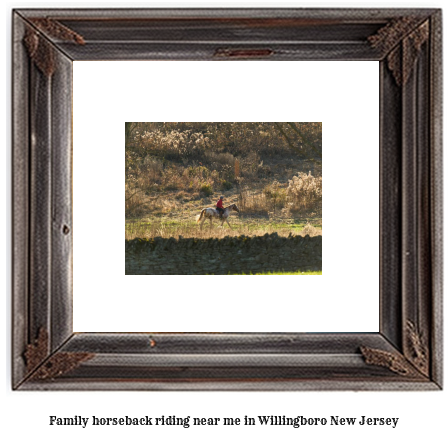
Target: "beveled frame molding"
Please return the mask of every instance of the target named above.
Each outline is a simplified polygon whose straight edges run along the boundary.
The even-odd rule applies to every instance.
[[[78,389],[175,390],[432,390],[442,388],[442,62],[441,9],[182,9],[24,10],[13,11],[13,361],[12,388],[26,390]],[[226,333],[216,334],[194,333],[72,333],[72,205],[71,201],[72,101],[72,61],[77,60],[106,60],[137,60],[180,59],[226,61],[260,59],[268,61],[297,60],[379,60],[380,92],[380,333]]]

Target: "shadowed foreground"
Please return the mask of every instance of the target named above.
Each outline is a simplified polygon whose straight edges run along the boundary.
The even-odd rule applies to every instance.
[[[151,239],[135,239],[125,242],[126,260],[126,275],[202,275],[212,274],[219,275],[245,273],[250,272],[254,274],[266,272],[308,270],[317,271],[322,270],[322,236],[301,236],[279,237],[276,233],[253,237],[242,236],[236,237],[226,237],[222,239],[201,239],[193,238],[165,239],[158,237]]]

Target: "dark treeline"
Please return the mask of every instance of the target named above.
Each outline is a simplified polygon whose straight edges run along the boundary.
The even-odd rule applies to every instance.
[[[151,146],[157,146],[154,142],[148,141],[153,133],[158,133],[167,136],[175,132],[188,134],[174,139],[172,144],[179,154],[191,155],[202,150],[211,149],[217,152],[227,152],[236,155],[244,155],[251,151],[261,154],[270,154],[275,153],[285,145],[296,152],[299,157],[303,158],[320,160],[322,156],[322,122],[316,122],[126,122],[125,126],[126,138],[126,147],[136,149],[151,142]],[[189,141],[193,135],[195,142]]]

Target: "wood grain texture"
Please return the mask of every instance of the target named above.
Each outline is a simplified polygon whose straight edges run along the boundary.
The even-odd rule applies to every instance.
[[[51,223],[51,250],[52,254],[50,318],[51,322],[50,339],[53,350],[59,347],[73,332],[72,294],[67,294],[72,288],[72,251],[73,247],[72,238],[72,138],[72,89],[66,85],[71,84],[73,80],[72,62],[62,52],[57,52],[55,56],[56,68],[52,78],[51,106],[52,110],[51,125],[52,134],[51,193],[52,212]]]
[[[430,275],[431,281],[431,332],[428,336],[430,344],[431,358],[431,375],[441,386],[443,382],[443,181],[442,177],[443,171],[443,132],[442,101],[443,91],[442,60],[442,11],[437,11],[431,15],[429,55],[430,59],[429,71],[430,79],[429,99],[430,151],[430,202],[430,215],[431,271]]]
[[[441,182],[442,130],[441,11],[431,9],[308,9],[138,10],[57,10],[18,10],[14,12],[13,181],[14,198],[13,289],[14,319],[13,388],[28,390],[432,390],[442,388],[442,237]],[[265,61],[298,60],[374,60],[379,61],[380,98],[380,333],[334,333],[316,334],[294,333],[72,333],[72,255],[71,140],[72,60],[128,59],[139,60],[171,59],[212,60],[219,62],[239,62],[238,56],[216,56],[216,53],[266,54]],[[42,68],[33,60],[41,43],[51,51],[51,69]],[[43,329],[48,335],[45,350],[34,343]],[[26,374],[25,357],[37,358]],[[389,61],[406,67],[398,76]],[[27,26],[39,35],[26,34]],[[380,35],[373,45],[372,35]]]
[[[380,87],[380,208],[380,331],[398,348],[402,348],[402,305],[403,299],[402,292],[402,257],[401,248],[403,236],[402,231],[402,191],[401,187],[402,175],[402,122],[401,91],[386,65],[386,61],[381,61],[379,67]]]
[[[19,16],[15,15],[13,21],[13,75],[12,98],[13,102],[12,121],[13,126],[12,131],[12,231],[12,310],[13,314],[12,343],[13,347],[12,370],[12,386],[16,387],[26,375],[26,369],[23,354],[29,341],[28,335],[29,327],[29,313],[30,313],[28,296],[29,284],[29,207],[29,148],[23,146],[28,144],[29,138],[29,69],[28,56],[22,42],[25,30],[25,23]]]
[[[52,141],[51,118],[51,76],[47,76],[36,64],[30,62],[30,118],[29,122],[30,136],[29,146],[30,162],[30,253],[29,295],[30,316],[29,341],[37,338],[40,329],[45,328],[49,333],[48,323],[50,307],[51,287],[51,216],[52,212],[51,195],[51,152]]]

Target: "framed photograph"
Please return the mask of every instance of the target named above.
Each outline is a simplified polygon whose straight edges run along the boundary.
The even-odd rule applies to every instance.
[[[322,268],[322,122],[126,122],[125,169],[125,192],[126,242],[125,275],[254,275],[321,275]],[[183,75],[188,66],[182,64]],[[234,286],[226,282],[226,289]]]
[[[440,390],[442,386],[442,24],[439,9],[17,9],[13,15],[13,389],[28,390]]]

